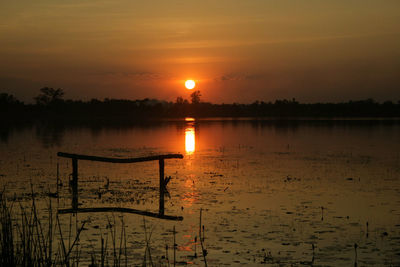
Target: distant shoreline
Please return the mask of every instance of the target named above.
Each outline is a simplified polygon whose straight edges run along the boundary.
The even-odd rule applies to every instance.
[[[107,99],[101,100],[93,99],[89,101],[64,100],[59,96],[50,97],[45,95],[38,99],[36,104],[24,104],[11,95],[0,93],[0,121],[46,121],[85,122],[111,122],[130,123],[163,120],[181,120],[187,117],[191,117],[200,120],[230,120],[234,121],[243,120],[332,120],[398,120],[400,116],[400,100],[396,103],[391,101],[379,103],[371,99],[338,103],[315,103],[311,104],[299,103],[295,99],[289,100],[284,99],[271,102],[256,101],[250,104],[216,104],[192,100],[192,104],[178,97],[177,102],[169,102],[152,99],[135,100],[113,99]]]

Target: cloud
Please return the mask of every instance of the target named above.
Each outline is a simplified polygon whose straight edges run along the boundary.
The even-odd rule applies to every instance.
[[[109,72],[95,73],[92,75],[105,77],[120,78],[129,78],[133,80],[140,80],[144,81],[153,80],[157,80],[164,79],[169,77],[169,75],[164,74],[155,72],[145,71],[134,71],[128,72],[120,71],[117,71],[113,72]]]
[[[379,38],[392,38],[400,35],[400,31],[390,31],[386,32],[376,32],[356,33],[329,35],[324,34],[318,35],[307,35],[299,37],[275,38],[272,37],[267,39],[263,38],[241,39],[231,38],[233,39],[220,39],[222,38],[191,40],[192,41],[182,40],[168,42],[167,41],[145,46],[146,47],[135,47],[130,50],[174,50],[197,49],[229,48],[263,46],[285,44],[296,44],[344,40],[358,39]]]
[[[214,80],[217,82],[237,81],[245,81],[262,79],[266,77],[268,75],[264,74],[260,74],[252,73],[254,74],[244,73],[229,73],[215,78]]]

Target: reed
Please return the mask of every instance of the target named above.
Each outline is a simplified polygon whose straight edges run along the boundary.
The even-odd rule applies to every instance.
[[[56,213],[57,204],[53,205],[52,201],[56,201],[49,196],[44,211],[46,215],[41,217],[33,189],[31,189],[31,196],[28,202],[19,202],[15,199],[9,201],[5,196],[4,191],[0,193],[0,266],[19,266],[50,267],[55,266],[76,267],[80,265],[94,267],[103,267],[107,266],[120,267],[135,264],[128,259],[126,226],[122,216],[119,223],[115,216],[107,217],[106,233],[102,233],[99,243],[100,248],[97,253],[90,240],[90,245],[93,249],[88,258],[82,258],[82,250],[80,242],[87,221],[78,221],[78,214],[70,214],[69,218],[62,218]],[[165,261],[157,258],[152,255],[151,239],[154,228],[148,226],[143,216],[143,225],[145,242],[142,266],[170,266],[171,262],[168,255],[168,244],[165,248],[166,252]],[[200,215],[199,235],[195,239],[195,243],[200,240],[202,254],[205,266],[207,266],[207,251],[204,244],[205,236],[205,228],[202,222],[202,209]],[[173,226],[173,266],[185,263],[177,260],[177,249],[176,230]],[[41,208],[43,199],[39,199]],[[197,253],[195,248],[196,258]]]
[[[87,221],[73,223],[73,214],[69,219],[69,225],[62,227],[59,216],[54,212],[50,196],[49,198],[46,217],[40,217],[38,211],[35,197],[32,189],[32,198],[28,206],[18,203],[14,201],[8,202],[5,196],[4,191],[0,193],[0,266],[29,266],[40,267],[63,266],[79,266],[81,262],[81,249],[79,244],[82,233]],[[111,248],[112,252],[111,259],[107,258],[108,246],[108,234],[106,242],[101,238],[100,262],[97,262],[95,252],[91,257],[91,267],[103,266],[112,266],[117,267],[124,266],[128,266],[128,255],[126,243],[127,243],[125,225],[122,217],[121,222],[121,227],[119,237],[117,233],[115,218],[114,221],[109,220],[109,232],[111,236]],[[149,244],[149,240],[147,240],[148,251],[150,252]]]
[[[14,215],[18,213],[15,211],[14,204],[16,202],[8,203],[4,194],[1,194],[0,201],[0,225],[1,229],[0,248],[0,266],[53,266],[55,261],[53,249],[54,241],[54,219],[51,203],[49,199],[48,214],[46,223],[42,223],[39,219],[34,194],[32,196],[31,207],[25,208],[20,204],[19,209],[19,216]]]
[[[151,230],[150,229],[150,233],[147,233],[146,221],[144,217],[143,218],[143,224],[145,236],[145,242],[146,244],[144,257],[142,266],[154,266],[154,265],[151,254],[151,249],[150,242],[153,231]]]
[[[208,252],[205,248],[204,244],[205,234],[205,229],[203,224],[202,223],[202,208],[200,208],[199,226],[199,236],[202,252],[204,263],[206,267],[207,267],[207,261],[206,257],[208,253]]]

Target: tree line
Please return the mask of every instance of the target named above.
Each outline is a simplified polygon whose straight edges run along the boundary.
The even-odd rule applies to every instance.
[[[25,104],[12,95],[5,93],[0,93],[0,119],[23,119],[28,120],[46,118],[62,120],[97,120],[101,121],[116,120],[136,121],[143,120],[169,118],[198,117],[248,117],[261,118],[265,117],[286,118],[312,117],[316,118],[349,117],[400,117],[400,101],[396,102],[388,101],[380,103],[370,99],[337,103],[300,103],[294,99],[289,100],[285,99],[272,102],[256,101],[250,104],[233,103],[229,104],[215,104],[201,101],[201,91],[194,91],[191,95],[189,100],[179,97],[173,102],[162,101],[149,98],[134,100],[104,98],[104,100],[92,99],[88,101],[64,99],[64,90],[44,87],[34,99],[35,104]]]

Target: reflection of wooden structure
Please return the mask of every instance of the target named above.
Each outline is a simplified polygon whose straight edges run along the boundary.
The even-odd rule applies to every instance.
[[[58,152],[58,157],[72,158],[72,184],[71,182],[72,190],[72,209],[61,209],[57,212],[62,213],[89,212],[124,212],[137,214],[171,220],[183,220],[183,217],[179,216],[164,215],[164,195],[166,188],[166,180],[164,177],[164,159],[171,159],[175,158],[182,159],[184,155],[178,154],[174,154],[160,155],[136,158],[112,158],[93,156],[73,154]],[[78,208],[78,160],[84,160],[114,163],[134,163],[159,160],[159,213],[155,213],[139,210],[127,208],[109,207],[87,208]]]

